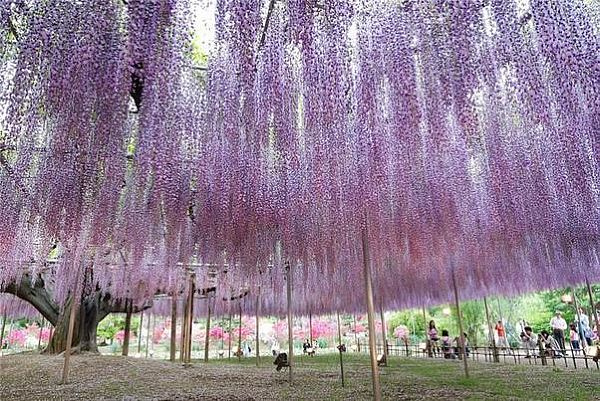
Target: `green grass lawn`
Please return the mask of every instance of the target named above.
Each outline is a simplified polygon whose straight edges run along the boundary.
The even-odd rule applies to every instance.
[[[367,400],[371,398],[370,364],[367,355],[344,354],[346,387],[341,387],[338,354],[322,355],[315,357],[298,356],[294,370],[294,386],[289,386],[287,372],[276,372],[271,357],[262,357],[260,366],[256,367],[254,358],[210,360],[208,364],[197,360],[189,368],[163,361],[108,356],[88,355],[74,356],[71,383],[63,386],[57,385],[62,364],[62,357],[28,354],[0,357],[0,399],[5,400],[87,399],[131,400],[144,399],[169,400],[270,400]],[[600,399],[600,371],[582,370],[576,371],[529,365],[518,366],[486,363],[470,363],[471,378],[465,379],[460,361],[451,361],[390,357],[389,366],[381,369],[381,380],[384,400],[415,399],[441,399],[498,400],[521,399],[533,400]]]

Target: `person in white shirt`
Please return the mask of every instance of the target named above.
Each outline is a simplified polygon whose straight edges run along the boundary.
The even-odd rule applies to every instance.
[[[550,323],[553,333],[553,337],[554,337],[563,353],[564,355],[565,349],[565,330],[567,330],[567,324],[560,311],[556,311],[555,316],[551,319]]]
[[[520,337],[521,339],[522,347],[526,349],[527,354],[525,358],[529,358],[532,356],[536,357],[538,349],[538,335],[534,334],[530,326],[525,326],[523,331],[521,333]]]

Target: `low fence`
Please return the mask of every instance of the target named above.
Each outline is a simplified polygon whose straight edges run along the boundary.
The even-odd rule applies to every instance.
[[[558,366],[575,369],[591,369],[600,371],[600,365],[599,361],[594,361],[593,357],[596,355],[595,346],[590,349],[577,351],[567,347],[565,351],[561,356],[550,357],[552,356],[540,355],[540,351],[521,348],[511,348],[503,349],[486,346],[481,347],[477,346],[468,346],[467,359],[482,362],[491,362],[504,363],[518,365],[526,364],[533,365],[544,365],[554,367]],[[422,358],[453,359],[459,359],[463,356],[455,347],[451,347],[444,352],[441,347],[434,347],[429,351],[424,343],[419,344],[395,345],[387,344],[388,355],[395,356]],[[377,344],[378,353],[383,353],[382,344]],[[363,347],[362,352],[368,352],[368,347]]]

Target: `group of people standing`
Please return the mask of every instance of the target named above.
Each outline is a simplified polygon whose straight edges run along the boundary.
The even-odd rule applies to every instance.
[[[579,308],[576,320],[568,324],[560,311],[556,311],[549,323],[551,329],[551,333],[545,330],[541,330],[539,338],[535,335],[530,326],[525,326],[520,336],[523,347],[527,349],[529,355],[530,350],[532,355],[536,355],[536,351],[539,346],[546,354],[546,356],[558,357],[562,357],[566,355],[566,341],[568,340],[571,348],[574,354],[580,354],[582,350],[592,346],[597,335],[590,326],[589,318],[583,309]]]
[[[590,320],[583,308],[578,308],[578,312],[575,320],[568,324],[560,311],[556,311],[549,323],[550,330],[541,330],[539,334],[534,333],[532,327],[523,320],[519,324],[521,347],[526,351],[526,358],[537,357],[541,351],[543,356],[556,357],[562,357],[566,355],[566,342],[569,341],[570,347],[575,355],[580,354],[582,350],[593,346],[594,342],[598,337],[590,325]],[[460,337],[450,338],[448,330],[443,330],[439,333],[434,320],[430,320],[427,329],[426,353],[431,357],[440,352],[445,358],[450,359],[460,356]],[[507,337],[507,332],[502,320],[498,320],[494,328],[496,336],[495,346],[509,353],[513,352]],[[467,336],[465,332],[465,350],[468,356],[469,350]],[[598,346],[594,360],[600,359],[600,346]]]
[[[461,357],[461,341],[459,336],[451,338],[448,330],[445,329],[441,330],[441,337],[438,333],[434,319],[429,321],[427,335],[427,352],[430,357],[441,353],[445,359],[453,359]],[[468,357],[469,352],[468,337],[466,333],[463,333],[464,339],[465,353]]]

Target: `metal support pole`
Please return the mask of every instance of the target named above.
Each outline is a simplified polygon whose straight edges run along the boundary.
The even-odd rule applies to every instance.
[[[341,330],[340,316],[338,311],[337,313],[338,338],[339,346],[338,350],[339,348],[340,365],[341,377],[342,387],[345,387],[344,369],[343,362],[342,341]]]
[[[371,266],[369,246],[367,233],[365,228],[362,234],[362,242],[365,288],[365,292],[367,304],[368,325],[369,337],[369,345],[371,368],[372,377],[373,397],[374,401],[381,401],[381,389],[377,362],[376,339],[376,332],[375,327],[373,293],[371,271]]]
[[[462,355],[463,362],[465,374],[465,377],[469,377],[467,357],[466,354],[466,341],[465,341],[463,325],[459,299],[454,269],[452,269],[452,282],[453,284],[455,301],[460,333],[460,351]]]
[[[287,277],[287,310],[288,332],[288,362],[289,382],[291,386],[293,383],[293,373],[292,369],[293,365],[293,334],[292,307],[292,277],[291,267],[289,262],[286,263]]]

